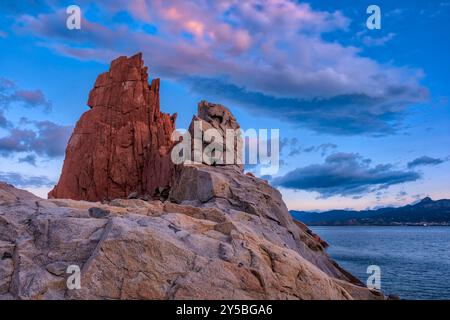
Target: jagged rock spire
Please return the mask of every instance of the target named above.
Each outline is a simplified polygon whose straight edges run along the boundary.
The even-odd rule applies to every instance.
[[[147,67],[144,67],[141,52],[129,58],[122,56],[112,61],[109,71],[99,75],[89,95],[88,105],[91,109],[83,114],[77,124],[68,145],[62,173],[59,182],[49,194],[49,198],[67,198],[94,201],[126,197],[131,193],[152,195],[156,188],[170,184],[173,166],[170,160],[170,152],[172,145],[170,138],[175,126],[176,113],[172,116],[160,112],[159,91],[159,79],[155,79],[148,83]]]

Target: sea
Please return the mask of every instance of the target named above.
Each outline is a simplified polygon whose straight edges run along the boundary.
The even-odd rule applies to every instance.
[[[450,300],[450,227],[409,227],[351,226],[310,227],[316,233],[330,244],[327,253],[345,269],[359,278],[362,282],[366,283],[369,276],[373,275],[373,269],[368,271],[368,266],[378,266],[380,271],[381,289],[384,293],[396,295],[403,299]]]

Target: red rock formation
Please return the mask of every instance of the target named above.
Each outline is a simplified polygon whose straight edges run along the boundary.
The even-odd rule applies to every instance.
[[[49,194],[49,198],[64,198],[93,201],[127,197],[133,191],[141,195],[152,195],[157,187],[166,186],[170,183],[173,166],[169,156],[172,145],[170,138],[175,126],[176,113],[172,116],[160,112],[159,95],[159,79],[152,80],[151,85],[148,84],[147,67],[143,66],[142,56],[140,53],[129,58],[123,56],[112,61],[109,71],[98,76],[94,86],[89,95],[88,105],[92,108],[83,114],[78,122],[67,147],[63,169],[59,182]]]

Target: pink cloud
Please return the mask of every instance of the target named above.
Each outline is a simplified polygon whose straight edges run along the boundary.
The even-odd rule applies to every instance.
[[[247,1],[223,0],[214,1],[168,0],[139,1],[131,7],[128,0],[117,1],[99,1],[98,5],[105,14],[105,20],[95,22],[84,20],[80,31],[76,36],[61,26],[62,12],[35,16],[22,16],[18,20],[24,26],[18,29],[41,38],[41,43],[63,54],[78,58],[108,61],[115,56],[143,51],[151,71],[161,76],[182,79],[200,78],[224,82],[240,88],[242,92],[261,94],[277,99],[295,99],[311,101],[347,96],[363,96],[372,102],[358,106],[362,111],[376,116],[400,111],[407,107],[407,103],[422,102],[427,96],[427,90],[420,86],[421,72],[417,70],[381,64],[360,54],[360,49],[324,40],[322,35],[327,32],[347,29],[351,21],[339,11],[332,12],[315,10],[308,4],[287,0],[251,0]],[[124,8],[140,23],[145,24],[151,21],[157,28],[157,34],[149,34],[139,28],[111,22],[107,19]]]
[[[127,1],[127,7],[131,13],[133,17],[137,18],[146,22],[150,22],[151,21],[150,12],[149,14],[150,9],[148,4],[147,4],[146,0],[134,0],[132,1]]]

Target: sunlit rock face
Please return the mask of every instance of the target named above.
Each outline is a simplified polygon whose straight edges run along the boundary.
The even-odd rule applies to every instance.
[[[109,71],[99,75],[89,95],[88,104],[91,109],[83,114],[77,124],[68,145],[62,173],[59,182],[49,194],[49,198],[65,198],[94,201],[126,197],[133,192],[142,195],[152,195],[158,187],[165,187],[170,183],[173,166],[170,160],[170,152],[172,145],[170,137],[175,128],[176,114],[171,116],[160,112],[159,91],[159,79],[152,80],[149,86],[147,70],[144,66],[141,53],[129,58],[119,57],[111,63]]]

